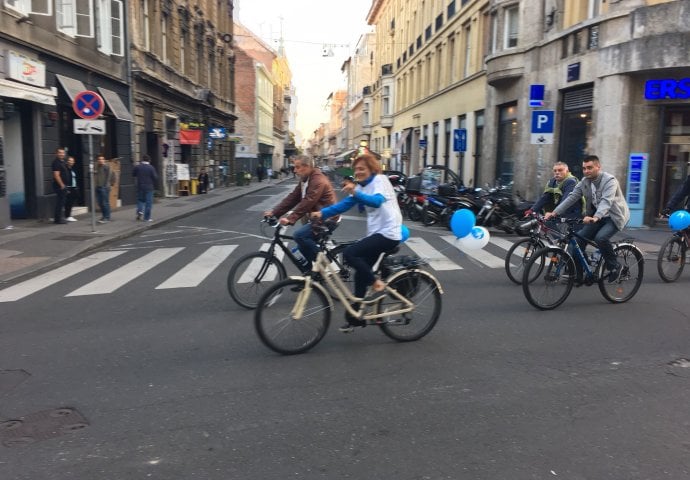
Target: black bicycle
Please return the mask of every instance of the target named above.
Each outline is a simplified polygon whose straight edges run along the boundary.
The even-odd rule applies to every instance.
[[[690,246],[690,229],[675,231],[664,243],[661,247],[657,259],[657,269],[660,276],[663,281],[668,283],[675,282],[679,278],[683,271],[686,261],[687,255],[687,251]]]
[[[508,277],[511,281],[517,284],[521,284],[525,267],[532,256],[535,252],[549,245],[555,244],[559,241],[557,235],[560,236],[560,232],[548,226],[542,217],[537,214],[533,214],[532,218],[519,225],[517,229],[518,233],[523,235],[527,232],[528,237],[519,239],[511,246],[506,255],[505,260],[505,270]],[[535,270],[535,275],[540,274]]]
[[[522,286],[525,297],[531,305],[542,310],[554,309],[565,301],[575,284],[578,275],[575,261],[581,267],[582,275],[581,285],[591,286],[596,282],[604,298],[613,303],[622,303],[631,299],[637,292],[642,282],[644,270],[644,261],[642,252],[632,243],[632,239],[627,239],[614,243],[614,252],[622,268],[617,279],[611,282],[604,273],[605,263],[603,258],[588,257],[579,246],[577,238],[596,248],[596,243],[579,235],[574,227],[581,221],[561,220],[568,225],[567,233],[562,235],[568,248],[553,245],[543,248],[532,255],[524,269]]]
[[[291,261],[299,271],[301,275],[307,275],[309,271],[304,264],[300,262],[286,245],[294,238],[283,233],[287,227],[279,224],[275,217],[264,217],[261,222],[262,233],[267,225],[274,228],[272,240],[267,250],[250,253],[239,258],[231,267],[227,278],[227,288],[230,295],[236,303],[248,309],[256,308],[259,298],[273,282],[281,281],[287,278],[287,268],[281,259],[285,257]],[[351,269],[344,260],[341,252],[355,241],[335,243],[330,237],[330,232],[326,235],[320,235],[317,243],[344,281],[352,281]]]

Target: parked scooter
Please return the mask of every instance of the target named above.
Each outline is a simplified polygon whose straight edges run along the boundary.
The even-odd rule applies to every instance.
[[[455,211],[462,208],[466,208],[475,211],[476,207],[470,200],[463,195],[459,194],[459,190],[453,184],[439,185],[437,194],[428,195],[423,205],[422,216],[422,222],[427,226],[433,225],[438,223],[450,228],[450,219]]]
[[[481,209],[476,215],[476,224],[487,228],[494,227],[509,233],[515,232],[524,216],[526,211],[530,208],[533,202],[527,201],[512,193],[512,185],[507,186],[500,186],[490,189],[488,195],[486,195]]]

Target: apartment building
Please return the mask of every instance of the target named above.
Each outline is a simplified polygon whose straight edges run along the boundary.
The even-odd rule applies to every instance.
[[[213,184],[218,183],[221,173],[233,175],[235,150],[233,142],[227,137],[234,133],[235,109],[234,100],[233,1],[222,2],[201,0],[192,3],[173,0],[134,0],[128,3],[128,15],[131,32],[131,63],[134,127],[133,151],[137,161],[144,154],[148,154],[161,175],[160,189],[167,195],[175,195],[179,186],[178,180],[197,177],[201,168],[206,168]],[[123,169],[123,176],[130,173]]]
[[[483,59],[489,25],[486,13],[488,0],[374,0],[367,16],[368,24],[376,26],[375,54],[373,60],[376,77],[373,82],[364,92],[364,131],[370,135],[370,145],[373,150],[383,152],[383,158],[389,168],[412,174],[427,164],[443,164],[459,172],[465,183],[474,184],[483,159],[482,137],[486,99],[486,83]],[[460,145],[453,141],[459,130],[463,131],[465,141]]]
[[[56,148],[65,148],[76,161],[75,171],[82,205],[89,202],[89,164],[97,153],[102,153],[109,159],[118,159],[124,170],[130,167],[131,119],[128,80],[127,35],[123,2],[119,0],[66,0],[56,1],[4,0],[0,5],[0,226],[10,225],[12,218],[48,219],[52,216],[54,200],[51,166]],[[78,118],[73,108],[75,96],[86,89],[100,94],[104,101],[105,130],[102,135],[91,135],[93,150],[89,151],[88,135],[82,135],[75,129],[74,120]],[[122,178],[118,192],[124,202],[133,202],[133,186],[130,178]]]
[[[517,188],[534,196],[543,188],[553,161],[566,161],[574,174],[581,177],[581,160],[585,154],[597,154],[602,161],[604,170],[616,175],[624,188],[632,211],[631,227],[651,224],[672,193],[686,176],[690,154],[690,58],[687,54],[690,43],[690,2],[682,0],[620,0],[615,2],[600,0],[551,0],[531,1],[491,0],[489,10],[491,21],[490,50],[486,63],[488,81],[485,138],[486,159],[480,176],[484,182],[495,178],[514,181]],[[533,136],[535,115],[553,111],[552,134]],[[543,85],[545,94],[541,105],[530,107],[531,85]]]

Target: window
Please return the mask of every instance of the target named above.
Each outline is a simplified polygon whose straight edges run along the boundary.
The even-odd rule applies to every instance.
[[[490,48],[489,53],[491,54],[496,53],[498,45],[498,17],[494,12],[491,16],[490,32]]]
[[[58,30],[66,35],[74,37],[94,37],[94,25],[93,4],[93,0],[56,0],[56,25]]]
[[[594,18],[600,14],[601,6],[601,0],[588,0],[588,19]]]
[[[97,5],[97,43],[99,51],[107,55],[115,55],[122,56],[124,53],[124,41],[123,6],[121,0],[98,0]]]
[[[141,45],[145,51],[150,50],[150,42],[149,19],[149,5],[148,0],[140,0],[141,25],[140,28],[141,41]]]
[[[518,5],[505,9],[505,22],[504,49],[517,47],[518,43],[519,21],[518,15],[519,11]]]
[[[25,15],[33,14],[36,15],[43,15],[52,16],[52,0],[4,0],[4,6]]]
[[[465,56],[465,61],[463,71],[463,77],[467,77],[470,75],[471,61],[471,28],[469,24],[464,30]]]
[[[455,0],[451,0],[447,7],[447,18],[450,19],[455,15],[456,11]]]
[[[162,12],[161,17],[161,61],[165,64],[169,64],[168,53],[168,38],[167,34],[168,28],[168,15]]]
[[[455,40],[455,36],[451,35],[448,40],[448,62],[449,68],[448,83],[451,84],[456,81],[456,59]]]
[[[185,73],[185,67],[186,57],[185,55],[186,51],[186,47],[188,35],[187,31],[183,30],[182,29],[180,39],[180,64],[179,66],[180,72],[183,76]]]

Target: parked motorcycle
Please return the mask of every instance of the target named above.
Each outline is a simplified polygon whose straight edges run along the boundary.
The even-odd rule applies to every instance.
[[[533,202],[527,201],[512,193],[512,186],[499,186],[489,190],[488,194],[484,198],[483,204],[480,210],[476,215],[476,224],[488,228],[493,227],[509,233],[515,232],[524,216],[526,211],[530,208]]]
[[[438,186],[438,194],[427,195],[423,205],[422,214],[422,221],[426,227],[438,223],[450,229],[450,219],[455,211],[462,208],[466,208],[475,211],[477,207],[465,196],[459,194],[459,190],[453,185],[447,184]]]

